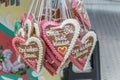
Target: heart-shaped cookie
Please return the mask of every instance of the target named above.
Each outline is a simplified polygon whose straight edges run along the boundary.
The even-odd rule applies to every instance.
[[[34,37],[31,37],[27,39],[27,41],[22,38],[18,37],[15,37],[12,41],[13,48],[15,49],[17,55],[20,55],[21,57],[28,65],[29,66],[34,70],[38,72],[41,70],[42,65],[44,57],[45,47],[45,46],[42,40],[38,38]]]
[[[59,24],[55,22],[49,21],[51,22],[46,22],[42,25],[43,33],[43,38],[46,42],[46,43],[49,47],[53,53],[57,58],[60,62],[61,60],[61,64],[58,69],[59,72],[59,68],[62,67],[62,66],[65,62],[66,60],[69,56],[71,52],[71,51],[73,48],[75,44],[76,40],[78,37],[79,33],[81,29],[81,25],[79,24],[77,20],[73,19],[67,19],[64,21],[60,24]]]
[[[91,29],[91,25],[90,22],[89,17],[85,8],[84,4],[82,0],[72,0],[72,9],[73,15],[80,23],[85,24],[85,25],[88,30]]]
[[[83,37],[81,40],[82,44],[83,45],[79,44],[76,44],[72,51],[72,53],[69,57],[69,59],[72,61],[70,62],[74,62],[72,63],[77,66],[80,70],[86,70],[86,67],[88,63],[90,60],[91,56],[96,44],[97,38],[97,37],[94,31],[88,31]]]
[[[81,41],[79,38],[76,42],[76,45],[74,47],[72,51],[72,55],[71,53],[68,60],[66,60],[66,64],[65,62],[61,68],[62,71],[65,67],[67,67],[70,62],[70,61],[74,64],[73,67],[76,66],[78,67],[76,68],[78,68],[82,71],[87,69],[87,66],[89,62],[91,55],[95,46],[97,40],[96,37],[96,33],[95,35],[94,31],[89,31],[82,37]],[[83,49],[80,49],[84,47],[85,49],[81,50]],[[86,48],[85,47],[86,46]]]

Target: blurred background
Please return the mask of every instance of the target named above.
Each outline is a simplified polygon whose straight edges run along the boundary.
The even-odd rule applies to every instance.
[[[96,32],[98,36],[98,38],[100,42],[100,51],[101,67],[101,80],[120,80],[120,69],[119,71],[120,65],[120,0],[84,0],[86,6],[90,19],[92,26],[92,27]]]

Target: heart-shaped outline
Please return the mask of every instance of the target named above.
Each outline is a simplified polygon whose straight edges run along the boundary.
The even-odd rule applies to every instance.
[[[32,28],[31,29],[32,24],[30,20],[28,19],[27,19],[24,24],[23,28],[26,28],[26,24],[28,29],[28,35],[27,33],[28,39],[30,37]]]
[[[67,47],[63,46],[64,47],[59,47],[58,50],[58,52],[62,54],[63,55],[66,53],[67,49]]]
[[[19,37],[15,37],[14,39],[13,37],[12,44],[12,45],[14,49],[16,52],[16,54],[21,56],[24,61],[34,70],[38,72],[39,72],[42,66],[42,60],[40,59],[43,59],[44,53],[43,49],[45,49],[43,47],[42,40],[39,39],[35,37],[32,37],[28,38],[28,40],[27,41]],[[27,45],[32,42],[36,42],[39,48],[39,55],[37,63],[36,67],[37,65],[37,69],[36,69],[30,64],[29,63],[24,57],[24,56],[21,55],[21,54],[17,49],[15,44],[17,43],[15,42],[19,42]]]
[[[84,65],[85,67],[82,66],[81,64],[79,64],[79,62],[76,59],[73,54],[70,54],[70,56],[69,56],[69,60],[67,60],[68,63],[65,63],[61,69],[62,71],[70,63],[70,61],[73,63],[73,65],[75,67],[75,69],[77,68],[76,72],[80,70],[82,71],[87,69],[88,64],[87,64],[89,62],[89,58],[88,61],[85,62],[86,63],[86,65]],[[93,49],[94,49],[97,40],[97,37],[94,31],[88,31],[88,33],[85,34],[85,36],[83,36],[83,38],[86,37],[87,40],[87,36],[92,35],[93,36],[93,33],[95,35],[94,38],[95,40],[93,41],[94,43],[93,44],[94,46],[93,46]],[[83,40],[82,41],[79,39],[76,42],[77,45],[82,46],[82,44],[85,44],[83,43],[84,41]],[[91,54],[92,54],[93,50],[91,49]],[[91,55],[89,57],[91,57]],[[88,35],[88,34],[90,34]],[[84,39],[85,40],[85,39]],[[94,41],[95,41],[95,42]]]
[[[27,19],[24,24],[23,28],[20,28],[19,32],[18,30],[18,35],[22,34],[21,35],[24,39],[25,37],[25,35],[24,28],[28,27],[26,28],[28,28],[28,32],[27,36],[28,38],[31,37],[32,28],[32,24],[30,20],[28,19]],[[40,31],[37,23],[33,23],[33,27],[35,28],[35,33],[37,37],[40,37]],[[27,25],[27,26],[26,27],[26,25]]]
[[[71,50],[72,50],[79,35],[81,29],[81,25],[79,24],[77,20],[73,19],[67,19],[63,21],[59,27],[59,24],[56,22],[50,21],[46,22],[42,25],[43,33],[43,38],[46,42],[50,48],[58,58],[62,61],[60,66],[58,68],[57,72],[59,72],[60,68],[61,66],[62,68],[62,66],[65,62],[66,60],[69,56],[71,52]],[[67,24],[72,24],[75,28],[75,32],[70,44],[70,45],[64,57],[64,58],[57,52],[53,45],[49,40],[46,35],[45,32],[46,27],[51,26],[55,26],[55,28],[59,28],[57,27],[62,28]]]
[[[73,59],[77,59],[75,58],[71,55],[70,54],[69,58],[71,61],[71,63],[72,61],[74,65],[72,66],[77,66],[79,69],[83,71],[87,69],[88,62],[90,61],[91,57],[92,54],[96,44],[97,38],[97,36],[95,32],[93,31],[89,31],[89,32],[85,34],[81,40],[81,42],[83,45],[87,38],[88,39],[90,36],[93,37],[93,44],[88,57],[87,58],[86,62],[85,63],[84,67],[81,66],[78,61],[77,61]],[[81,45],[81,44],[80,43],[80,45]]]

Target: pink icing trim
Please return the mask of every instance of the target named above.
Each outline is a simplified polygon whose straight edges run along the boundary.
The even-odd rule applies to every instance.
[[[46,54],[49,55],[51,57],[51,59],[53,59],[55,63],[58,66],[60,65],[60,62],[57,60],[53,54],[53,53],[51,53],[50,49],[48,47],[46,47]],[[40,26],[39,26],[41,28],[41,25],[43,25],[46,21],[40,21],[39,23],[40,23]],[[42,31],[44,31],[42,30]],[[42,32],[43,33],[43,32]]]
[[[81,32],[79,35],[80,39],[83,35]]]
[[[36,64],[36,61],[32,60],[30,60],[30,63],[34,65]]]
[[[81,46],[83,43],[78,39],[77,41],[76,39],[76,44],[79,44]]]
[[[58,58],[59,58],[62,62],[64,58],[58,53],[51,42],[50,42],[45,33],[45,29],[51,25],[52,26],[59,26],[59,24],[55,22],[51,21],[49,21],[45,23],[42,25],[43,32],[43,36],[42,34],[44,40],[45,40],[48,45],[50,48]]]
[[[51,58],[52,59],[53,59],[56,65],[59,66],[60,66],[60,62],[57,60],[53,54],[52,52],[51,54],[51,52],[47,47],[46,51],[47,49],[47,53]]]
[[[46,60],[47,61],[52,64],[54,61],[48,56],[50,55],[47,55],[45,56]]]
[[[80,70],[81,70],[85,69],[80,65],[78,61],[77,62],[75,57],[74,59],[74,57],[71,53],[69,57],[69,58],[71,62],[75,64]],[[83,43],[78,39],[77,41],[76,39],[76,44],[79,44],[81,46]],[[83,60],[82,59],[82,61],[83,61]]]
[[[21,54],[23,53],[20,53],[17,49],[15,45],[16,42],[19,42],[25,44],[26,41],[23,39],[19,37],[15,37],[14,39],[13,37],[12,44],[12,45],[15,51],[16,51],[16,55],[20,55],[25,62],[34,70],[37,71],[35,67],[33,67]]]
[[[47,62],[52,65],[56,67],[60,67],[58,66],[57,66],[49,55],[47,55],[45,56],[46,62]]]
[[[69,58],[71,61],[73,63],[81,70],[83,71],[84,67],[82,67],[82,64],[81,66],[77,60],[76,62],[76,59],[71,55],[70,54]]]
[[[80,59],[80,62],[85,63],[86,61],[86,59],[84,57]]]
[[[75,64],[79,69],[83,71],[84,70],[86,69],[87,64],[89,61],[93,50],[95,46],[96,41],[97,39],[96,38],[96,34],[92,31],[90,31],[84,35],[81,40],[82,43],[84,43],[89,36],[92,36],[94,39],[93,45],[91,51],[90,49],[90,53],[88,57],[87,58],[85,57],[80,59],[80,62],[84,64],[84,65],[83,67],[80,63],[79,65],[79,61],[75,60],[77,59],[73,57],[75,56],[71,55],[69,56],[69,60],[70,59],[73,64],[74,62],[74,66]]]
[[[79,15],[80,19],[76,19],[80,21],[78,22],[84,22],[84,23],[87,27],[89,30],[91,27],[91,25],[85,20],[83,16],[79,11],[76,3],[77,3],[77,0],[71,0],[73,1],[72,4],[73,2],[72,6],[76,11]]]
[[[52,74],[50,75],[55,75],[56,74],[56,70],[47,62],[44,62],[45,69],[46,68],[49,72],[50,73]]]
[[[56,70],[48,62],[52,63],[50,61],[52,61],[46,56],[46,60],[45,61],[48,61],[48,62],[44,62],[44,66],[45,66],[45,68],[48,70],[49,73],[52,75],[55,75],[56,74]],[[54,57],[53,53],[51,53],[51,51],[46,47],[47,49],[46,49],[47,52],[46,55],[48,55],[54,62],[56,64],[56,66],[59,66],[60,65],[60,62]],[[42,24],[43,25],[46,21],[40,21],[40,29]],[[42,30],[43,31],[42,33],[45,32]],[[42,29],[43,29],[43,28]],[[43,34],[42,35],[43,35]]]
[[[24,13],[21,18],[21,22],[23,22],[23,24],[26,20],[28,14],[26,13]],[[32,16],[29,15],[28,18],[30,20],[32,20]]]
[[[79,24],[76,20],[72,19],[68,19],[64,21],[63,21],[61,25],[57,24],[59,23],[54,22],[50,21],[52,22],[47,22],[42,25],[43,33],[43,35],[42,35],[44,39],[52,51],[52,53],[53,51],[55,55],[56,55],[54,51],[56,50],[49,40],[46,40],[49,38],[47,38],[46,34],[45,30],[46,31],[45,29],[48,29],[45,27],[53,26],[54,27],[55,25],[55,29],[62,28],[67,24],[73,23],[71,24],[73,24],[75,28],[75,32],[70,45],[64,57],[62,56],[63,60],[61,61],[61,65],[58,67],[57,72],[58,73],[61,69],[61,68],[65,62],[66,60],[69,56],[72,49],[73,48],[76,41],[78,37],[79,33],[81,29],[80,25]],[[55,56],[59,59],[61,58],[58,58],[62,55],[59,56]],[[47,39],[45,39],[46,37]],[[49,44],[49,42],[50,42],[50,43]],[[57,52],[58,51],[56,51],[56,52]]]

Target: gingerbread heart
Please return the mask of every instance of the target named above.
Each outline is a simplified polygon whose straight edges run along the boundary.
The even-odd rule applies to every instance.
[[[69,59],[72,61],[70,62],[74,62],[72,63],[77,66],[80,70],[86,70],[86,67],[88,63],[90,60],[91,56],[96,44],[97,39],[96,35],[94,31],[90,31],[86,33],[81,40],[82,44],[83,45],[79,44],[76,44],[72,51],[72,53],[69,57]]]
[[[91,25],[90,22],[89,17],[85,8],[84,4],[82,0],[72,0],[72,11],[74,16],[80,23],[85,24],[85,25],[88,30],[91,29]]]
[[[73,48],[75,44],[76,40],[78,37],[79,33],[81,29],[81,25],[76,21],[78,20],[72,19],[67,19],[60,24],[57,23],[52,21],[48,22],[46,22],[42,25],[43,33],[43,38],[46,42],[46,43],[49,47],[53,53],[57,58],[60,62],[61,60],[61,64],[58,68],[58,72],[59,72],[59,68],[62,67],[62,66],[65,62],[66,60],[69,56],[71,52],[71,51]]]
[[[18,37],[15,37],[12,41],[13,48],[15,49],[17,55],[20,55],[21,57],[27,64],[29,66],[34,70],[37,72],[39,72],[41,69],[44,57],[45,47],[45,46],[42,40],[38,38],[34,37],[31,37],[27,39],[27,41],[22,38]]]

